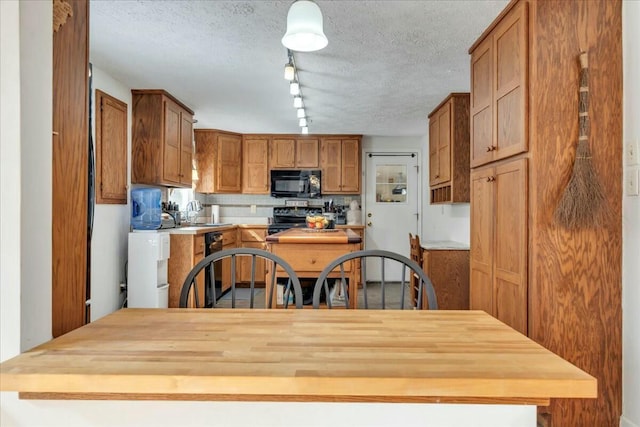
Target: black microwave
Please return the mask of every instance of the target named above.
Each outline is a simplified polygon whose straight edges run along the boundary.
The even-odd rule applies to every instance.
[[[311,198],[317,198],[321,197],[321,170],[271,170],[271,196],[276,197]]]

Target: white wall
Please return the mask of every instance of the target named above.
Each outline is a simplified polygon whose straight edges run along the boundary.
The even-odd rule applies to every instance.
[[[127,259],[127,243],[129,228],[129,210],[128,205],[114,204],[96,204],[91,249],[91,320],[93,321],[116,310],[121,307],[123,295],[120,291],[119,284],[125,281],[125,263]],[[100,90],[127,104],[127,145],[128,161],[127,168],[128,174],[126,183],[130,184],[131,122],[131,90],[93,65],[92,82],[94,91],[92,101],[92,109],[95,109],[95,88]],[[93,119],[94,145],[96,141],[95,134],[95,122],[96,114],[94,111]]]
[[[468,203],[449,205],[431,205],[429,187],[428,128],[425,123],[425,136],[419,137],[398,137],[364,136],[362,151],[391,151],[395,149],[418,150],[420,154],[422,184],[421,189],[422,195],[421,199],[422,213],[420,237],[421,241],[434,240],[450,240],[468,244],[470,240],[470,212]]]
[[[50,218],[51,202],[50,166],[51,162],[51,54],[51,2],[19,2],[15,0],[2,0],[0,6],[0,204],[0,361],[17,354],[22,348],[48,340],[51,333],[51,284],[50,223],[42,218]],[[637,330],[640,323],[640,273],[638,259],[640,251],[640,198],[624,197],[623,204],[623,344],[624,419],[620,424],[625,427],[640,427],[640,366],[640,335]],[[154,402],[63,402],[19,401],[14,393],[2,392],[0,396],[0,426],[40,425],[46,422],[50,425],[81,426],[92,424],[108,425],[110,420],[118,420],[119,424],[142,425],[146,417],[164,406],[211,407],[211,403],[194,405],[177,402],[158,404]],[[625,140],[640,137],[637,118],[640,113],[639,67],[640,57],[640,2],[624,1],[623,5],[625,82],[624,87]],[[457,208],[453,224],[466,221],[469,213]],[[428,230],[428,224],[423,223],[423,238],[433,239]],[[31,267],[34,254],[41,258],[37,269]],[[423,163],[427,145],[424,138],[421,143]],[[198,419],[207,413],[206,408],[193,414]],[[425,215],[424,221],[436,221],[437,216]],[[28,90],[25,85],[32,82],[39,90]],[[22,173],[21,164],[28,169],[30,173]],[[423,166],[423,184],[428,172]],[[415,410],[419,405],[410,405],[406,410]],[[372,144],[378,144],[377,138],[372,138]],[[380,143],[385,145],[390,141],[383,139]],[[317,419],[325,419],[319,411]],[[33,166],[46,168],[44,172]],[[390,425],[399,423],[397,418]],[[423,207],[429,206],[423,199]]]
[[[2,1],[0,5],[0,179],[0,252],[0,361],[20,353],[20,284],[21,280],[20,263],[20,232],[22,216],[21,206],[20,147],[20,78],[19,9],[17,1]]]
[[[640,197],[623,196],[623,275],[623,293],[622,297],[623,305],[623,415],[620,427],[640,427],[640,261]],[[640,1],[623,1],[623,61],[624,73],[623,142],[640,140],[640,82]],[[628,167],[625,159],[625,174],[632,170],[638,171],[640,166]]]
[[[37,2],[20,2],[20,9],[20,139],[20,158],[13,161],[20,166],[21,174],[20,187],[21,191],[20,212],[20,261],[21,350],[25,350],[52,338],[51,318],[52,314],[52,250],[51,246],[52,232],[51,228],[52,190],[52,55],[46,55],[41,52],[51,52],[52,41],[51,20],[52,4],[41,5]]]

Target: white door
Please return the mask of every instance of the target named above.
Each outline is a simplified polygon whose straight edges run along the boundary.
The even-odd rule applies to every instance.
[[[417,152],[367,152],[365,156],[365,186],[364,215],[366,238],[366,249],[377,249],[391,251],[409,257],[410,253],[409,240],[409,233],[419,234],[419,214],[420,184],[419,157]],[[371,262],[367,261],[367,279],[375,281],[380,280],[381,270],[379,262]],[[399,265],[385,264],[385,279],[400,280],[401,276]]]

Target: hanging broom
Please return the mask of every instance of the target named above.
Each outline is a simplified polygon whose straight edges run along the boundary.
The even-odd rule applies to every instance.
[[[597,225],[601,218],[602,205],[605,199],[603,190],[592,163],[592,157],[589,145],[589,118],[588,114],[589,104],[589,84],[588,57],[586,52],[582,52],[579,57],[580,63],[579,115],[579,135],[572,175],[569,182],[555,211],[555,220],[565,228],[572,229],[589,226]]]

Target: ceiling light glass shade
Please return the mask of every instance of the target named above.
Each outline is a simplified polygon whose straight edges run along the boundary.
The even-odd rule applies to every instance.
[[[307,122],[306,118],[301,118],[299,121],[299,126],[301,127],[305,127],[307,126]]]
[[[293,80],[290,84],[290,94],[293,95],[298,95],[300,92],[300,87],[298,82],[294,81]]]
[[[292,63],[290,62],[286,64],[285,63],[284,74],[284,78],[289,81],[293,80],[295,76],[295,69]]]
[[[321,11],[317,4],[310,0],[297,0],[290,7],[287,17],[287,29],[286,33],[282,39],[282,44],[289,49],[296,51],[309,52],[319,50],[327,46],[328,40],[323,31],[323,19]]]
[[[297,111],[297,118],[305,118],[306,116],[306,114],[304,108],[299,108]]]
[[[301,128],[301,133],[304,134],[308,134],[309,132],[308,128],[309,127],[305,126]]]
[[[294,99],[294,108],[302,108],[303,104],[302,99],[303,98],[299,96],[295,96]]]

